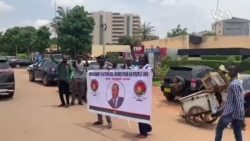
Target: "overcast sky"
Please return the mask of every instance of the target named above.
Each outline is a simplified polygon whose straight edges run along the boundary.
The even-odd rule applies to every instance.
[[[89,12],[102,10],[105,11],[109,11],[125,13],[132,13],[139,14],[143,21],[150,22],[157,30],[155,34],[165,38],[166,33],[179,24],[183,27],[187,27],[189,32],[197,32],[205,30],[211,30],[211,23],[214,22],[216,15],[221,19],[226,18],[226,16],[222,16],[224,13],[231,14],[231,16],[243,18],[250,19],[250,0],[219,0],[219,10],[222,10],[219,17],[219,12],[215,12],[217,0],[57,0],[57,6],[70,7],[77,5],[84,5]],[[38,27],[47,23],[55,16],[55,0],[0,0],[0,31],[3,31],[8,28],[15,26],[23,26],[30,25]]]

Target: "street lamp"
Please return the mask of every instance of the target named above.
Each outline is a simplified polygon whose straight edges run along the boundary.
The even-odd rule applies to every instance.
[[[105,32],[107,29],[107,24],[103,23],[99,26],[101,26],[102,32],[103,48],[103,56],[105,56]]]

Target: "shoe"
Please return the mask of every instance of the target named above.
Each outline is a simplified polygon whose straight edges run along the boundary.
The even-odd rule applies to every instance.
[[[107,128],[107,129],[111,129],[112,127],[112,123],[108,123]]]
[[[104,123],[101,121],[97,121],[92,124],[94,125],[102,125]]]
[[[79,105],[83,105],[83,103],[82,102],[78,102]]]
[[[69,106],[69,104],[65,105],[65,108],[68,108]]]
[[[64,107],[65,105],[66,104],[62,104],[58,105],[58,107]]]
[[[69,105],[73,106],[74,104],[74,102],[70,102],[72,103]]]

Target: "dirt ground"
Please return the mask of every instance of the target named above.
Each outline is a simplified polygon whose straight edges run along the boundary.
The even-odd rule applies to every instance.
[[[137,123],[119,119],[113,119],[113,129],[106,129],[104,124],[103,126],[97,127],[92,126],[92,124],[97,118],[95,114],[88,112],[86,104],[83,106],[73,106],[69,108],[58,108],[59,100],[56,86],[48,87],[43,86],[39,83],[32,83],[28,81],[28,73],[24,70],[15,70],[16,82],[16,92],[13,99],[0,98],[0,141],[84,141],[134,141],[138,140],[134,137],[138,132]],[[167,102],[160,91],[159,87],[153,87],[153,117],[152,121],[153,131],[147,139],[140,139],[147,141],[210,141],[214,140],[214,129],[216,124],[209,125],[204,128],[197,128],[185,123],[185,120],[180,117],[180,108],[179,104]],[[234,141],[233,133],[231,129],[226,129],[224,133],[224,141]],[[250,128],[247,126],[247,130],[243,132],[244,140],[250,140]],[[247,123],[250,127],[250,121],[248,118]]]

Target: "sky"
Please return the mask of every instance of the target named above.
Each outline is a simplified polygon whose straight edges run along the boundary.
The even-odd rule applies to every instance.
[[[219,0],[218,12],[216,9],[217,5],[217,0],[56,0],[57,7],[58,6],[73,8],[76,5],[84,5],[87,11],[91,12],[96,11],[108,11],[124,13],[132,13],[137,14],[141,16],[142,22],[150,22],[152,26],[154,26],[156,30],[154,34],[158,35],[162,38],[166,37],[168,31],[174,28],[179,24],[184,28],[187,28],[189,32],[198,32],[206,30],[211,30],[211,24],[215,21],[216,17],[219,19],[224,19],[232,17],[237,17],[246,19],[250,19],[250,7],[249,9],[250,1],[248,0],[237,0],[237,2],[234,0]],[[55,0],[0,0],[0,31],[4,31],[8,28],[16,26],[34,26],[37,28],[40,26],[47,24],[52,20],[55,15]]]

